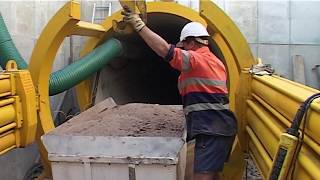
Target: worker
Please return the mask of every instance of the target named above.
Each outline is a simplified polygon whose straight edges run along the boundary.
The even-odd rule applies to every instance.
[[[229,109],[228,92],[226,82],[227,78],[225,66],[208,48],[208,41],[209,35],[205,27],[201,24],[197,22],[191,22],[185,25],[181,32],[180,41],[176,47],[167,43],[165,40],[148,28],[138,15],[132,12],[128,7],[124,7],[124,11],[122,13],[124,16],[123,20],[132,26],[138,33],[151,49],[166,61],[174,68],[180,71],[178,86],[179,91],[182,97],[183,109],[186,118],[187,130],[187,141],[195,138],[194,167],[194,180],[215,180],[219,179],[219,172],[221,172],[231,150],[235,137],[237,129],[237,123],[234,115]]]

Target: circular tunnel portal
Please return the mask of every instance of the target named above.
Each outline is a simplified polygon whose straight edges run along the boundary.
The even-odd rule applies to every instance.
[[[120,40],[123,44],[124,52],[122,56],[114,60],[105,67],[100,73],[98,88],[95,102],[97,103],[108,97],[112,97],[117,104],[123,104],[135,102],[144,103],[161,104],[172,105],[181,104],[181,99],[177,87],[177,82],[180,72],[170,67],[170,65],[150,49],[137,33],[133,33],[126,35],[120,35],[113,32],[112,36]],[[148,19],[147,26],[156,33],[166,40],[168,43],[175,44],[179,41],[180,32],[184,25],[191,21],[182,17],[170,14],[160,13],[148,13]],[[211,50],[221,59],[223,58],[217,47],[212,40],[210,43]]]

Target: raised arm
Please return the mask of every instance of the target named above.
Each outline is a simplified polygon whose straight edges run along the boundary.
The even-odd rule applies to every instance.
[[[124,10],[122,13],[124,16],[124,21],[132,25],[132,26],[139,34],[151,49],[157,53],[157,54],[163,58],[166,56],[170,48],[170,45],[161,37],[148,28],[142,20],[139,15],[131,12],[129,8],[125,7],[124,6]]]

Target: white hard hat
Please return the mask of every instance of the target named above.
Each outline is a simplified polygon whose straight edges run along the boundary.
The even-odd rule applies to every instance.
[[[183,28],[181,32],[180,38],[180,42],[184,40],[188,37],[190,36],[195,37],[208,37],[209,35],[206,29],[201,23],[197,22],[191,22],[187,24],[183,27]]]

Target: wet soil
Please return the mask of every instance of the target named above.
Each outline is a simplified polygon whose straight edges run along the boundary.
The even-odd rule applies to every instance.
[[[148,104],[134,103],[118,106],[109,101],[110,102],[103,102],[93,107],[70,120],[57,128],[51,133],[61,135],[102,136],[126,136],[141,137],[143,136],[154,137],[158,136],[163,137],[182,137],[183,133],[184,117],[182,109],[182,106],[176,105],[166,105]]]

